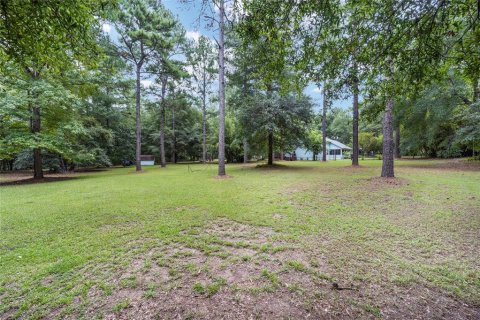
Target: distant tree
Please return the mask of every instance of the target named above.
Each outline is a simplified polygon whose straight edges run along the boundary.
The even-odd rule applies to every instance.
[[[316,160],[316,155],[320,153],[322,150],[322,143],[323,137],[321,133],[321,131],[316,128],[313,127],[308,130],[308,133],[304,142],[305,147],[313,153],[313,157],[312,160]]]
[[[190,44],[190,48],[187,52],[187,64],[191,70],[191,85],[195,93],[200,99],[202,114],[202,162],[205,163],[207,154],[207,103],[209,95],[211,92],[211,87],[215,78],[216,66],[216,56],[212,42],[206,37],[202,36],[196,41],[192,41]]]
[[[312,105],[308,98],[303,96],[299,97],[292,94],[281,96],[278,93],[274,92],[269,95],[258,93],[249,98],[240,116],[242,125],[254,134],[267,139],[268,153],[268,164],[272,166],[275,139],[278,142],[282,142],[281,147],[287,146],[289,142],[299,143],[305,136],[308,124],[312,118]]]
[[[177,26],[177,22],[172,15],[160,2],[153,0],[121,0],[120,7],[113,18],[113,22],[117,31],[120,36],[118,49],[119,55],[131,63],[135,66],[136,81],[136,171],[141,171],[141,164],[140,160],[141,150],[141,74],[145,67],[156,54],[161,54],[173,48],[175,41],[171,36]]]

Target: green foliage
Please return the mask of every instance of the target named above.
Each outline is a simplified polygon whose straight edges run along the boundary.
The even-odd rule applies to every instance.
[[[306,138],[304,141],[304,146],[309,150],[315,155],[320,153],[322,150],[322,137],[321,130],[318,129],[314,127],[308,130],[308,133]]]
[[[340,108],[333,108],[328,116],[329,120],[327,123],[327,137],[337,140],[345,144],[350,144],[352,140],[352,126],[351,113],[344,109]]]
[[[14,0],[12,1],[4,1],[0,7],[0,13],[2,17],[0,24],[0,55],[8,57],[2,57],[2,62],[13,61],[23,68],[27,68],[32,73],[54,72],[58,73],[63,72],[79,61],[87,65],[92,65],[96,60],[94,55],[97,48],[96,38],[100,28],[101,17],[107,15],[106,8],[113,8],[114,0],[66,0],[58,2],[52,1],[32,1]]]
[[[292,149],[301,144],[304,137],[307,131],[309,122],[312,120],[312,105],[309,99],[304,96],[298,96],[291,94],[285,96],[281,96],[277,93],[266,95],[259,92],[245,100],[245,105],[240,114],[240,122],[243,128],[252,134],[254,138],[266,142],[268,133],[272,132],[274,135],[274,143],[276,150],[287,150]]]
[[[170,12],[159,1],[145,0],[122,0],[118,9],[113,15],[112,20],[119,35],[121,45],[117,48],[121,56],[138,67],[142,67],[146,63],[151,62],[154,55],[162,55],[166,54],[175,46],[177,39],[177,32],[183,32],[183,30],[178,28],[178,23]]]
[[[359,135],[359,145],[364,154],[371,153],[369,152],[377,153],[381,152],[382,148],[382,143],[383,137],[381,136],[375,136],[375,134],[371,132],[360,132]]]
[[[403,153],[409,155],[421,155],[431,157],[443,157],[448,158],[462,156],[462,150],[466,145],[467,140],[461,139],[463,130],[459,129],[465,125],[467,118],[470,116],[469,111],[473,111],[471,115],[475,118],[474,106],[471,110],[460,98],[465,95],[467,91],[464,82],[457,79],[450,79],[446,78],[436,82],[428,86],[413,99],[404,101],[402,105],[404,111],[401,122],[403,126],[402,147]],[[474,135],[476,130],[472,128]]]

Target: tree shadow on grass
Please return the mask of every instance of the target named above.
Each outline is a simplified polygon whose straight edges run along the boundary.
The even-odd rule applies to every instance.
[[[63,181],[72,180],[76,180],[86,178],[86,176],[74,176],[70,175],[60,176],[56,175],[58,176],[47,176],[42,179],[26,178],[22,178],[14,180],[0,181],[0,187],[9,186],[15,186],[33,184],[39,184],[46,183]]]
[[[455,171],[480,171],[480,161],[470,161],[463,159],[452,159],[436,161],[431,161],[431,159],[425,159],[420,160],[408,159],[408,161],[402,162],[399,166],[403,168],[426,169],[436,170]]]
[[[256,166],[246,167],[246,169],[263,170],[271,170],[300,171],[304,171],[313,170],[317,167],[311,166],[292,166],[284,164],[274,163],[271,165],[269,165],[265,163],[260,163],[262,164],[257,164]]]

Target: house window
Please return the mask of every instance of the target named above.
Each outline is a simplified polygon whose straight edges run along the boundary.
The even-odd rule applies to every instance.
[[[329,150],[329,155],[339,155],[341,154],[340,150],[341,151],[340,149],[333,149]]]

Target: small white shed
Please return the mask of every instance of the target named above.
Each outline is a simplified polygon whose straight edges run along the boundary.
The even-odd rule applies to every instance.
[[[142,167],[143,166],[153,166],[155,162],[155,157],[152,155],[141,155],[140,158]]]

